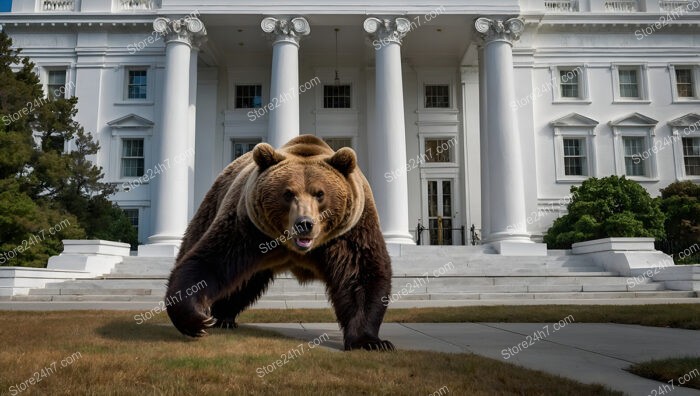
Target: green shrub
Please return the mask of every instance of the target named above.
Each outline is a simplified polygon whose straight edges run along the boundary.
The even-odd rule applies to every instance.
[[[660,207],[667,217],[664,224],[666,236],[665,252],[672,254],[691,252],[687,257],[683,257],[681,261],[685,263],[700,262],[700,252],[696,244],[700,244],[700,186],[690,181],[673,183],[661,190]]]
[[[664,239],[664,221],[665,217],[657,201],[653,199],[645,189],[637,183],[624,177],[611,176],[604,178],[591,178],[584,181],[580,187],[571,187],[572,199],[567,208],[569,212],[556,220],[543,238],[550,248],[569,249],[573,243],[608,237],[651,237],[659,239]]]

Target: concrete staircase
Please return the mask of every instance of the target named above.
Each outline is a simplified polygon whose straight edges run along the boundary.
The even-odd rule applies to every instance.
[[[509,257],[497,255],[483,247],[445,246],[402,246],[392,258],[394,276],[391,296],[384,300],[393,307],[416,307],[513,304],[546,304],[567,303],[582,304],[613,300],[623,303],[636,303],[673,300],[679,302],[698,297],[696,292],[667,290],[664,282],[654,282],[648,279],[636,280],[603,270],[582,257],[568,254],[568,251],[550,251],[546,257]],[[155,306],[165,295],[166,281],[173,264],[173,259],[134,257],[126,257],[111,273],[97,278],[71,280],[46,284],[46,288],[30,290],[28,295],[11,297],[13,301],[26,302],[98,303],[120,303],[125,308],[139,309]],[[256,306],[260,308],[317,308],[329,306],[323,284],[316,282],[301,287],[289,274],[277,278]]]

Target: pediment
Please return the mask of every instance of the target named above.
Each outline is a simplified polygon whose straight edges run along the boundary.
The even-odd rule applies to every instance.
[[[153,127],[154,123],[149,120],[139,116],[132,113],[114,120],[107,123],[110,127],[115,128],[149,128]]]
[[[689,113],[685,115],[672,120],[668,121],[668,125],[674,127],[685,127],[693,125],[697,125],[700,121],[700,115],[693,113]]]
[[[626,116],[609,122],[611,126],[655,126],[659,121],[643,115],[639,113],[633,113]]]
[[[599,124],[599,122],[590,118],[589,118],[577,113],[570,113],[570,114],[550,122],[550,125],[556,127],[594,127]]]

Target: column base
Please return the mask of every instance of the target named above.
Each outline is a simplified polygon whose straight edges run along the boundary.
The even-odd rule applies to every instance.
[[[176,257],[179,252],[182,237],[177,235],[157,234],[149,237],[149,244],[138,246],[138,256],[145,257]]]
[[[138,257],[176,257],[180,251],[179,246],[175,245],[167,244],[149,244],[138,246]]]
[[[411,234],[407,233],[383,233],[384,238],[387,245],[391,244],[414,245],[416,244]]]
[[[543,243],[535,243],[531,241],[527,242],[519,241],[496,241],[489,244],[501,255],[506,256],[547,256],[547,245]]]

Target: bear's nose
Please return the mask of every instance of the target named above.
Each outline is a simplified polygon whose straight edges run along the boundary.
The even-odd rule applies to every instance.
[[[311,233],[312,229],[313,229],[314,223],[312,219],[306,216],[303,216],[296,219],[295,224],[295,228],[298,233],[302,235],[308,234]]]

